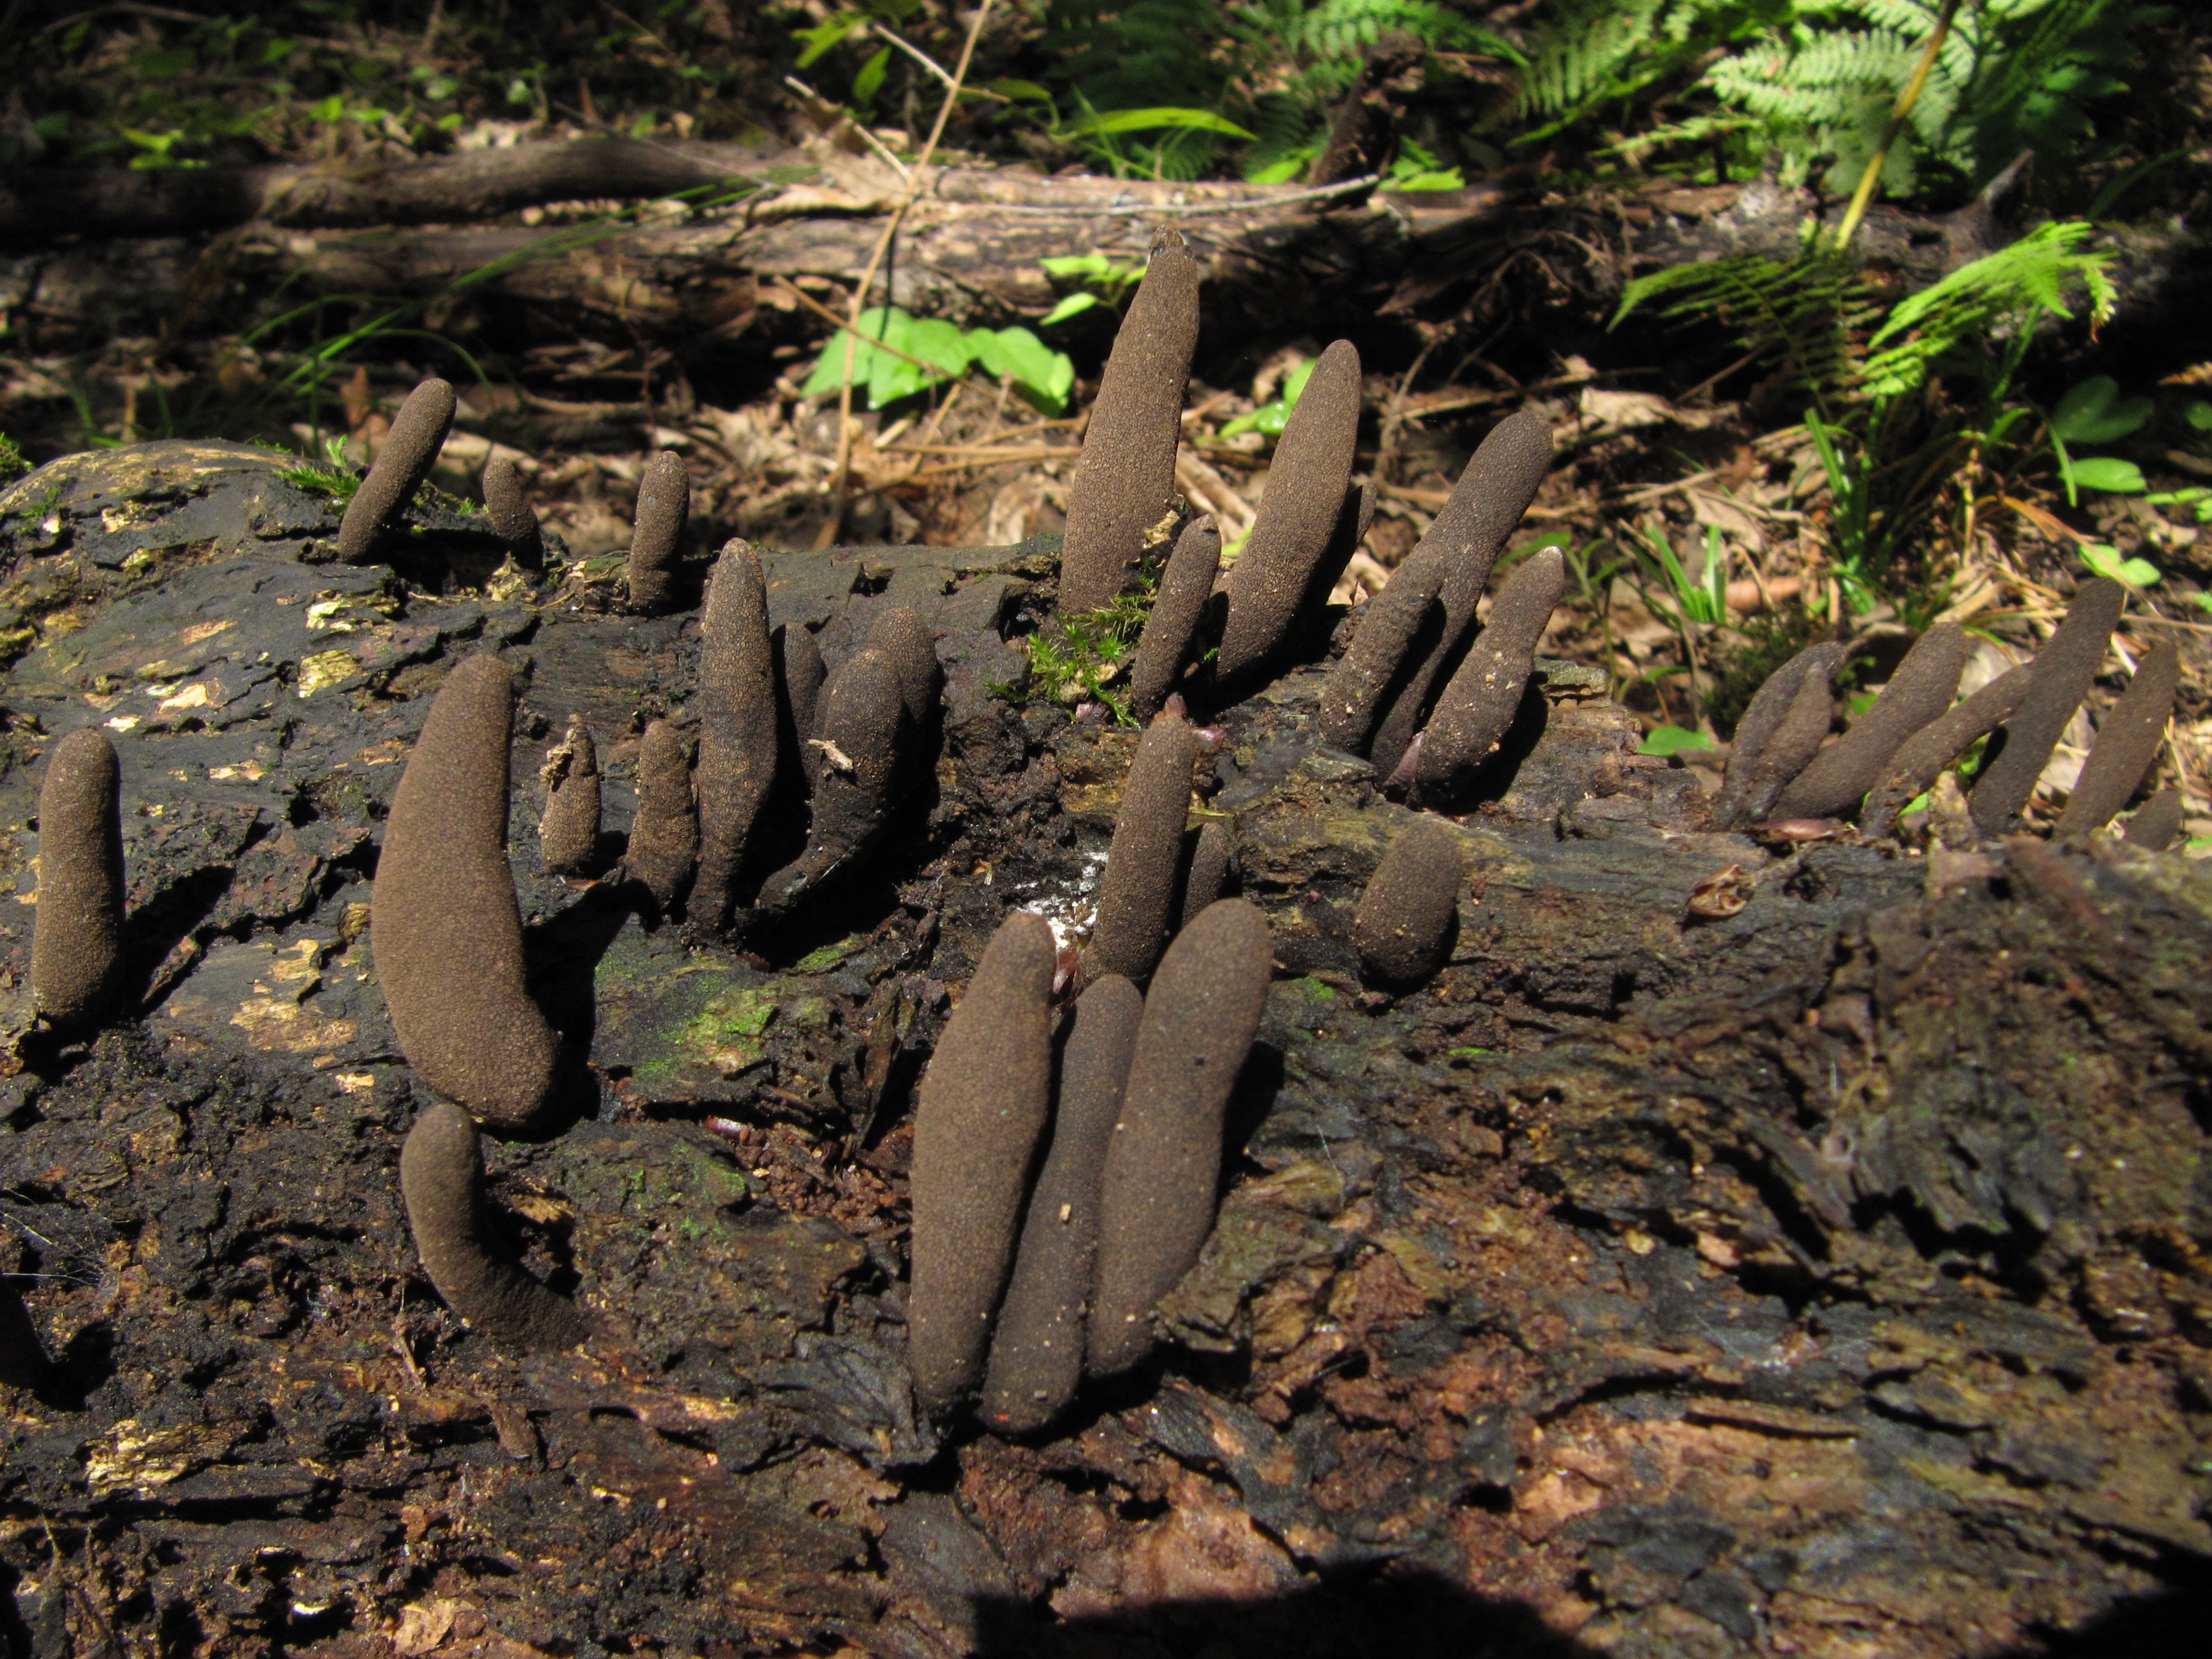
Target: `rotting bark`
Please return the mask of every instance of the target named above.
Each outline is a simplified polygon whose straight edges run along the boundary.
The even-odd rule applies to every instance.
[[[65,1050],[22,1024],[0,1091],[1,1249],[39,1355],[9,1370],[0,1558],[25,1626],[234,1654],[608,1650],[650,1632],[668,1653],[846,1645],[871,1655],[1370,1651],[1484,1653],[1999,1652],[2127,1614],[2124,1599],[2191,1580],[2212,1554],[2212,1192],[2201,1179],[2212,1044],[2212,894],[2200,866],[2099,842],[1923,858],[1841,839],[1790,853],[1704,830],[1690,774],[1634,751],[1635,722],[1553,664],[1509,786],[1457,830],[1472,872],[1449,962],[1418,993],[1362,995],[1352,917],[1381,853],[1407,821],[1363,762],[1316,743],[1314,667],[1231,709],[1200,785],[1273,931],[1279,970],[1230,1120],[1232,1178],[1201,1259],[1159,1310],[1164,1343],[1148,1370],[1080,1395],[1054,1438],[1017,1443],[917,1419],[905,1381],[903,1194],[914,1073],[1004,914],[1076,903],[1110,829],[1134,738],[993,694],[1021,677],[1007,635],[1051,612],[1050,545],[764,555],[771,624],[811,624],[836,659],[894,603],[923,611],[948,673],[945,749],[868,875],[740,955],[647,927],[607,889],[576,895],[536,868],[536,791],[516,791],[510,833],[538,1000],[603,1079],[597,1117],[489,1154],[494,1214],[532,1274],[608,1328],[586,1351],[506,1360],[434,1297],[404,1242],[396,1161],[422,1092],[396,1054],[360,925],[383,806],[442,675],[471,652],[495,650],[518,675],[518,770],[568,720],[629,732],[641,687],[695,694],[697,619],[580,613],[533,589],[501,600],[298,558],[336,520],[248,453],[193,447],[82,459],[58,514],[8,518],[7,602],[43,628],[5,676],[0,847],[26,894],[39,756],[73,729],[112,732],[122,764],[132,951],[152,1012]],[[128,520],[100,503],[184,467],[198,484]],[[1692,890],[1735,866],[1749,896],[1725,921],[1688,915]],[[21,997],[32,907],[0,913],[0,964]],[[429,505],[415,515],[426,560],[477,546]],[[608,745],[609,822],[629,821],[635,751]]]

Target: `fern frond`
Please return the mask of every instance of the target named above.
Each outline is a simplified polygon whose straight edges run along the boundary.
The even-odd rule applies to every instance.
[[[2102,324],[2112,313],[2117,294],[2106,271],[2108,255],[2078,251],[2094,229],[2088,222],[2076,221],[2046,223],[2017,242],[1968,264],[1896,306],[1871,338],[1862,379],[1868,394],[1877,398],[1893,397],[1923,385],[1940,361],[1974,337],[2031,323],[2038,314],[2071,317],[2070,296],[2077,291],[2087,298],[2093,326]]]

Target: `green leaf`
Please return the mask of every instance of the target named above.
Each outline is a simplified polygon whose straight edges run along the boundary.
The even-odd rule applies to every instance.
[[[1639,754],[1662,757],[1712,750],[1715,746],[1711,738],[1703,732],[1662,724],[1648,733],[1638,750]]]
[[[1079,291],[1063,297],[1040,321],[1040,326],[1051,326],[1103,306],[1105,302],[1094,294]]]
[[[2185,408],[2185,418],[2194,429],[2202,432],[2212,432],[2212,403],[2197,399]]]
[[[2140,468],[2133,462],[2113,457],[2088,457],[2073,460],[2071,469],[2074,480],[2080,486],[2110,493],[2141,494],[2148,488]]]
[[[1112,269],[1112,263],[1103,254],[1094,252],[1082,255],[1050,257],[1041,259],[1039,264],[1048,275],[1059,279],[1079,281],[1104,278]]]
[[[1210,131],[1250,142],[1256,140],[1257,135],[1211,112],[1197,109],[1162,106],[1151,108],[1094,112],[1078,125],[1081,130],[1101,134],[1147,131],[1165,129]]]
[[[1012,100],[1024,101],[1050,101],[1051,94],[1045,88],[1034,82],[1020,79],[1009,78],[995,80],[986,83],[986,89]]]
[[[2083,562],[2098,574],[2141,588],[2154,586],[2161,580],[2161,573],[2147,561],[2138,558],[2123,558],[2115,548],[2105,544],[2087,543],[2081,545],[2080,551]]]
[[[1298,179],[1307,164],[1305,157],[1292,155],[1253,171],[1247,175],[1248,182],[1261,185],[1275,185],[1291,182]]]
[[[794,32],[794,38],[806,43],[794,66],[800,70],[805,70],[854,33],[866,28],[867,20],[857,12],[840,12],[814,27]]]
[[[1070,357],[1052,349],[1025,327],[1013,326],[1000,330],[977,329],[966,337],[975,352],[975,362],[988,374],[1010,378],[1028,401],[1046,413],[1058,415],[1065,410],[1074,384],[1074,366]]]
[[[854,106],[865,108],[872,105],[885,78],[892,50],[885,46],[871,56],[854,78],[851,94]]]
[[[2100,375],[2083,381],[2067,390],[2050,416],[2051,428],[2065,443],[2075,446],[2091,446],[2109,443],[2134,433],[2148,422],[2154,410],[2148,398],[2118,398],[2117,383],[2112,377]]]

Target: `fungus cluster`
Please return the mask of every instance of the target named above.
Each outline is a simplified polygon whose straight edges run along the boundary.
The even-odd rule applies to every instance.
[[[1011,915],[993,939],[921,1080],[913,1148],[910,1362],[917,1397],[930,1412],[945,1413],[981,1386],[983,1419],[1005,1432],[1029,1432],[1048,1425],[1068,1403],[1083,1376],[1114,1376],[1138,1365],[1152,1346],[1151,1309],[1194,1261],[1212,1221],[1226,1106],[1256,1030],[1273,964],[1265,916],[1246,900],[1209,903],[1175,937],[1146,994],[1122,974],[1103,973],[1084,990],[1054,1041],[1050,1023],[1056,948],[1048,923],[1029,912]]]
[[[372,558],[385,532],[412,501],[430,472],[452,425],[458,403],[453,387],[445,380],[432,378],[417,385],[402,404],[370,469],[345,508],[335,544],[336,556],[347,564],[366,563]]]

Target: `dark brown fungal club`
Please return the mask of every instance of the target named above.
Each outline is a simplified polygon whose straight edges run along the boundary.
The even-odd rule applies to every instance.
[[[562,742],[549,752],[540,775],[547,793],[540,826],[541,850],[546,871],[556,875],[574,877],[585,875],[596,854],[601,819],[601,784],[595,747],[588,728],[580,716],[572,716]]]
[[[795,762],[811,790],[817,751],[808,743],[817,719],[819,692],[828,672],[814,635],[801,624],[792,623],[777,629],[773,638],[780,725],[778,737],[780,757]]]
[[[1198,329],[1198,267],[1181,234],[1164,229],[1154,238],[1146,271],[1122,319],[1091,410],[1085,442],[1070,488],[1057,602],[1062,617],[1079,614],[1108,605],[1121,593],[1151,536],[1162,531],[1175,495],[1174,471],[1182,404]]]
[[[2025,698],[2000,729],[2003,735],[1978,775],[1968,798],[1974,821],[1984,836],[1995,837],[2013,830],[2065,728],[2094,682],[2125,604],[2125,587],[2109,578],[2095,578],[2081,585],[2059,625],[2034,659],[2033,674]]]
[[[1380,715],[1368,751],[1380,774],[1395,772],[1415,732],[1425,724],[1435,691],[1455,668],[1477,617],[1477,605],[1504,541],[1522,519],[1549,469],[1553,449],[1547,423],[1537,412],[1525,410],[1505,419],[1486,437],[1408,562],[1432,541],[1440,550],[1443,568],[1436,596],[1442,611],[1432,641],[1417,663],[1401,659],[1389,679],[1389,697]]]
[[[994,1316],[1012,1264],[1025,1179],[1048,1115],[1051,1084],[1050,995],[1056,949],[1051,929],[1039,915],[1017,911],[995,933],[943,1034],[921,1084],[911,1155],[912,1236],[908,1308],[909,1361],[915,1393],[927,1411],[941,1414],[975,1386],[982,1373]]]
[[[124,973],[125,871],[121,837],[118,761],[112,742],[103,731],[90,727],[70,733],[54,745],[39,799],[39,868],[29,971],[33,1005],[39,1015],[64,1030],[94,1026],[113,1011],[122,994]]]
[[[2154,643],[2101,726],[2064,810],[2055,826],[2057,834],[2081,833],[2104,827],[2128,804],[2155,762],[2179,687],[2180,671],[2179,652],[2171,640]]]
[[[817,755],[808,842],[799,856],[763,882],[757,908],[769,913],[787,908],[845,867],[881,835],[907,775],[902,762],[902,741],[908,728],[904,685],[890,654],[870,644],[849,656],[830,675],[822,690],[816,736],[809,740]]]
[[[1318,730],[1326,743],[1355,753],[1364,754],[1393,688],[1426,651],[1441,626],[1442,614],[1437,601],[1449,563],[1444,546],[1440,542],[1425,540],[1397,567],[1384,586],[1360,609],[1350,645],[1328,674],[1321,693]]]
[[[1191,851],[1186,864],[1182,902],[1177,921],[1177,932],[1189,925],[1198,914],[1226,894],[1235,878],[1235,841],[1227,822],[1218,817],[1209,817],[1192,839]]]
[[[1820,721],[1820,734],[1824,735],[1832,712],[1828,680],[1843,657],[1843,647],[1831,641],[1809,646],[1790,657],[1762,683],[1737,722],[1722,786],[1714,807],[1713,822],[1722,829],[1735,828],[1767,816],[1766,809],[1790,776],[1774,781],[1775,774],[1789,769],[1790,756],[1765,762],[1765,750],[1795,712],[1798,716],[1797,738],[1802,741],[1803,726],[1810,721],[1815,704],[1830,708],[1830,715]],[[1809,677],[1818,674],[1816,697],[1802,710],[1796,708],[1796,698]],[[1772,787],[1764,805],[1752,805],[1755,792]],[[1808,761],[1810,753],[1796,758],[1798,769]]]
[[[636,499],[627,569],[629,602],[633,611],[654,615],[669,608],[673,601],[681,538],[689,521],[690,485],[684,459],[671,451],[659,451],[650,457],[642,471]]]
[[[403,403],[369,471],[346,507],[334,546],[337,558],[349,565],[368,562],[382,534],[406,509],[429,474],[451,427],[458,402],[451,384],[434,377],[419,383]]]
[[[778,763],[779,714],[763,573],[757,555],[741,540],[726,544],[714,568],[704,605],[699,685],[700,738],[696,788],[699,830],[698,873],[690,908],[693,921],[709,929],[722,927],[730,918],[738,877],[758,817],[775,781]]]
[[[1231,898],[1207,908],[1173,942],[1149,993],[1104,1172],[1095,1297],[1085,1365],[1090,1376],[1113,1376],[1137,1365],[1152,1346],[1151,1310],[1195,1260],[1213,1220],[1226,1106],[1257,1029],[1272,972],[1273,946],[1265,915],[1247,900]]]
[[[1370,881],[1355,914],[1354,939],[1364,970],[1376,982],[1393,988],[1418,985],[1437,972],[1449,951],[1456,923],[1458,897],[1466,880],[1465,856],[1456,833],[1441,819],[1425,814],[1418,817],[1393,841]]]
[[[1782,719],[1767,735],[1754,757],[1731,757],[1729,771],[1734,773],[1741,761],[1749,775],[1733,827],[1769,817],[1781,793],[1816,756],[1832,724],[1835,709],[1832,676],[1844,657],[1842,645],[1814,647]]]
[[[2124,836],[2128,844],[2155,852],[2167,851],[2184,830],[2184,804],[2180,793],[2169,788],[2154,794],[2129,818]]]
[[[1904,807],[1935,785],[1938,778],[1976,741],[1994,730],[2019,707],[2033,684],[2033,665],[2021,664],[1990,681],[1907,739],[1893,757],[1869,792],[1860,821],[1862,829],[1876,837],[1891,834]]]
[[[1173,714],[1162,714],[1140,737],[1132,762],[1099,890],[1089,963],[1094,973],[1120,975],[1139,983],[1150,975],[1168,941],[1198,750],[1189,722]]]
[[[1559,548],[1547,547],[1529,556],[1512,574],[1495,601],[1490,623],[1478,637],[1440,697],[1427,726],[1414,775],[1414,794],[1425,803],[1449,804],[1463,799],[1519,712],[1534,667],[1535,650],[1565,585],[1565,558]]]
[[[1936,626],[1917,640],[1896,668],[1875,704],[1849,726],[1843,737],[1820,751],[1774,804],[1777,817],[1816,818],[1839,816],[1855,809],[1874,787],[1882,769],[1905,740],[1949,709],[1972,647],[1964,629],[1949,623]]]
[[[504,1352],[520,1353],[561,1350],[580,1345],[588,1335],[586,1321],[574,1305],[533,1279],[513,1258],[499,1238],[484,1196],[480,1140],[476,1125],[460,1108],[441,1101],[423,1110],[406,1138],[400,1158],[400,1186],[422,1267],[443,1300],[470,1325]]]
[[[980,1412],[986,1423],[1004,1433],[1029,1433],[1048,1425],[1071,1401],[1082,1376],[1085,1327],[1093,1285],[1104,1164],[1119,1113],[1145,1001],[1134,985],[1119,975],[1106,975],[1082,992],[1060,1036],[1058,1086],[1047,1154],[1028,1201],[1012,1275],[994,1332]]]
[[[536,563],[542,550],[542,536],[539,519],[526,497],[518,470],[510,458],[496,454],[487,462],[481,478],[482,498],[491,528],[514,557],[526,564]]]
[[[408,760],[391,809],[374,886],[371,935],[375,966],[402,1052],[425,1084],[484,1120],[502,1125],[527,1124],[550,1103],[559,1049],[553,1030],[526,989],[521,921],[506,852],[513,695],[509,669],[495,657],[480,653],[463,660],[447,675]]]
[[[1149,720],[1173,694],[1193,656],[1192,648],[1212,593],[1222,541],[1213,516],[1206,514],[1191,520],[1177,537],[1143,629],[1131,670],[1130,708],[1138,720]]]
[[[637,805],[623,860],[623,875],[642,884],[663,910],[672,908],[691,884],[700,843],[699,821],[689,746],[681,731],[665,720],[650,722],[641,738],[637,762]]]
[[[927,729],[936,707],[940,672],[930,627],[919,613],[906,607],[890,607],[883,611],[871,626],[866,644],[885,653],[898,677],[902,703],[913,732],[919,733]]]
[[[1275,660],[1289,641],[1343,516],[1357,442],[1362,391],[1360,359],[1351,342],[1339,340],[1322,353],[1281,434],[1254,526],[1227,581],[1228,610],[1215,672],[1224,684],[1234,684]]]

